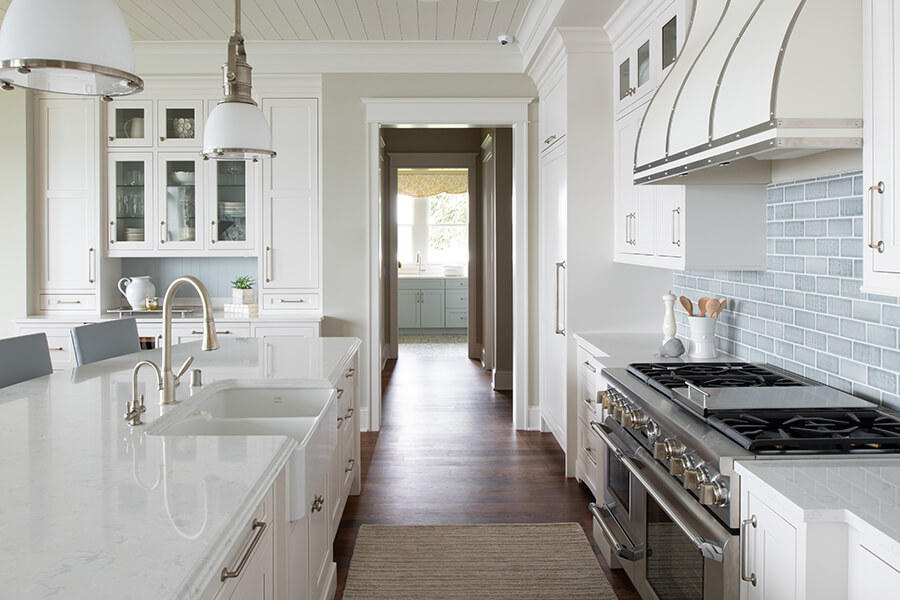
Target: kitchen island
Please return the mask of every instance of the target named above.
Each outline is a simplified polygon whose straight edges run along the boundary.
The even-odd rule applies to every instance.
[[[6,489],[0,504],[0,598],[188,598],[200,596],[215,582],[244,526],[273,484],[299,442],[285,436],[149,436],[143,427],[129,427],[123,418],[126,401],[130,400],[132,368],[139,359],[160,360],[160,350],[151,350],[63,371],[0,390],[0,473]],[[198,342],[174,346],[173,362],[179,366],[191,353],[196,357],[192,367],[201,370],[203,382],[278,380],[285,387],[330,387],[343,373],[361,343],[357,338],[298,338],[254,339],[222,339],[219,351],[202,353]],[[147,396],[146,424],[162,416],[153,374],[143,370],[138,389]],[[193,392],[186,379],[175,392],[181,402]]]

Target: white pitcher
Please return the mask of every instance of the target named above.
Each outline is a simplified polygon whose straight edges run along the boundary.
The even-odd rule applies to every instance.
[[[126,298],[133,309],[144,309],[145,305],[145,297],[156,297],[156,289],[149,276],[137,276],[133,277],[124,277],[118,281],[118,289]]]

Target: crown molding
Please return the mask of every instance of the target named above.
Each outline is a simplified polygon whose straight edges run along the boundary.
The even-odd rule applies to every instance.
[[[363,41],[258,41],[246,41],[248,61],[254,68],[254,78],[261,72],[280,73],[522,73],[522,55],[518,43],[501,46],[498,42],[476,41]],[[138,73],[142,75],[208,72],[219,73],[226,56],[226,44],[222,41],[139,42],[134,43]]]
[[[577,54],[589,54],[602,55],[611,53],[612,47],[605,31],[600,27],[558,27],[553,29],[545,43],[528,68],[527,73],[535,82],[539,90],[550,75],[555,72],[559,65],[564,61],[566,56]]]
[[[528,6],[515,36],[522,44],[522,72],[526,70],[542,47],[565,0],[532,0]]]
[[[613,44],[617,44],[624,38],[629,37],[646,24],[647,17],[656,11],[659,0],[625,0],[607,22],[604,28]]]

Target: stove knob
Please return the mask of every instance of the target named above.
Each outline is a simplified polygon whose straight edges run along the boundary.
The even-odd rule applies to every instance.
[[[701,479],[702,475],[699,468],[688,468],[683,471],[683,487],[687,490],[699,490],[699,486],[701,485]]]
[[[626,428],[639,429],[643,428],[649,422],[649,417],[639,409],[633,407],[629,407],[624,411],[621,424]]]
[[[644,427],[644,430],[648,441],[651,445],[655,445],[660,435],[660,429],[657,423],[651,419],[648,419]]]
[[[669,470],[670,474],[676,476],[682,475],[685,471],[687,461],[684,456],[678,456],[670,459]]]
[[[607,409],[610,398],[610,392],[605,390],[598,393],[598,405],[601,405],[605,409]]]
[[[613,418],[621,423],[623,414],[626,407],[624,400],[616,400],[613,406],[612,413]]]
[[[675,456],[683,454],[686,450],[685,445],[673,438],[669,438],[662,442],[656,442],[654,446],[654,457],[658,460],[670,460]]]
[[[727,504],[730,496],[727,483],[720,478],[708,483],[701,483],[699,487],[699,494],[701,504],[709,506],[723,506]]]

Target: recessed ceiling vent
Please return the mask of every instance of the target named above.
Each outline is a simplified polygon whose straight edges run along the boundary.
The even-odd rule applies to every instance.
[[[745,158],[772,159],[794,158],[829,149],[862,148],[862,41],[861,2],[844,0],[704,0],[695,2],[691,24],[682,52],[651,100],[644,117],[635,148],[634,183],[649,183]]]

